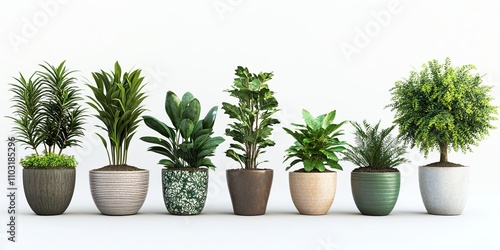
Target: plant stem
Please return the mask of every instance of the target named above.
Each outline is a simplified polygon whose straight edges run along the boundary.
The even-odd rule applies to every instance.
[[[440,153],[440,161],[441,163],[445,163],[448,162],[448,144],[443,142],[441,142],[439,143]]]

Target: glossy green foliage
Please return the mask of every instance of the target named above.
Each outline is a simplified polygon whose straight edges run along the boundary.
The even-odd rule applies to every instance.
[[[43,70],[37,71],[28,78],[25,78],[22,74],[18,77],[10,90],[15,94],[12,99],[14,111],[12,116],[8,116],[15,122],[14,129],[18,140],[29,148],[34,150],[36,155],[39,155],[38,147],[43,145],[43,151],[49,154],[54,153],[62,154],[63,149],[73,146],[79,146],[80,140],[84,133],[85,111],[81,104],[82,99],[80,90],[76,85],[76,78],[71,75],[75,72],[67,69],[64,61],[57,66],[52,65],[48,63],[39,65]]]
[[[365,119],[362,125],[356,122],[351,122],[355,129],[354,133],[355,137],[355,146],[350,145],[344,152],[344,156],[343,160],[349,161],[361,167],[382,168],[392,168],[409,161],[404,156],[406,153],[406,148],[403,141],[398,137],[392,137],[390,133],[394,130],[395,125],[385,128],[379,130],[380,122],[379,122],[374,126],[370,125]]]
[[[448,162],[448,144],[456,151],[461,150],[465,152],[471,150],[470,145],[476,145],[488,134],[488,130],[495,127],[490,123],[496,119],[497,108],[491,104],[493,98],[490,94],[491,86],[482,85],[482,76],[472,71],[476,69],[473,65],[466,65],[458,67],[453,67],[449,58],[441,65],[437,60],[432,60],[422,66],[421,71],[412,70],[408,78],[396,82],[395,86],[391,89],[392,103],[388,105],[395,113],[395,123],[399,126],[400,136],[413,147],[417,146],[427,156],[430,150],[438,149],[441,154],[440,162]]]
[[[169,167],[177,168],[186,167],[194,168],[207,167],[214,170],[216,167],[209,158],[214,155],[215,149],[225,140],[220,136],[212,137],[213,133],[213,129],[218,109],[217,105],[211,108],[202,120],[200,120],[201,105],[198,99],[188,92],[183,95],[181,100],[173,91],[168,91],[166,95],[165,106],[165,110],[172,125],[170,126],[163,122],[151,116],[144,116],[143,118],[146,125],[160,134],[164,138],[151,136],[141,137],[143,141],[154,144],[147,150],[163,155],[167,158],[160,160],[159,164]]]
[[[290,159],[295,158],[286,169],[287,171],[296,164],[302,162],[306,173],[314,170],[322,172],[326,170],[326,165],[334,169],[342,170],[342,167],[338,164],[339,159],[338,154],[344,152],[346,143],[338,139],[339,136],[343,135],[343,131],[339,128],[346,122],[334,123],[334,119],[336,115],[336,111],[334,111],[314,117],[305,109],[301,112],[306,125],[293,123],[294,129],[284,128],[284,130],[296,140],[293,145],[286,150],[286,154],[284,162]]]
[[[141,76],[141,70],[137,69],[123,74],[120,66],[117,61],[114,66],[114,70],[109,73],[104,71],[96,72],[91,73],[96,85],[87,84],[94,96],[88,96],[91,101],[87,103],[98,113],[94,115],[103,123],[95,126],[107,132],[105,136],[97,133],[107,151],[108,159],[110,165],[127,165],[127,155],[130,143],[141,121],[141,115],[145,110],[142,104],[146,96],[143,90],[144,85],[143,82],[144,77]]]
[[[25,168],[44,168],[48,169],[59,168],[74,168],[77,166],[77,162],[74,156],[70,156],[62,154],[50,153],[45,153],[40,155],[34,154],[29,155],[21,160],[20,159],[20,164]]]
[[[235,72],[236,77],[230,90],[225,90],[233,97],[238,99],[237,104],[232,104],[225,102],[222,103],[222,108],[230,118],[236,120],[225,130],[225,134],[233,139],[234,143],[230,143],[230,148],[226,152],[226,156],[240,163],[241,168],[248,169],[256,169],[261,162],[257,162],[258,156],[263,153],[265,148],[270,146],[274,146],[275,142],[269,139],[273,130],[272,126],[280,122],[272,116],[278,111],[278,103],[274,96],[274,92],[269,89],[267,82],[272,79],[273,73],[267,73],[261,72],[257,74],[249,72],[248,68],[244,67],[238,66]]]

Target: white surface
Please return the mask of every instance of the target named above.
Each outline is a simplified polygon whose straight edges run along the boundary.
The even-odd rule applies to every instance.
[[[230,87],[236,65],[248,66],[252,72],[274,71],[275,76],[269,85],[277,94],[281,111],[277,114],[282,123],[276,127],[273,138],[278,144],[262,157],[270,161],[261,167],[276,169],[267,215],[256,217],[240,217],[232,215],[224,174],[225,169],[238,167],[223,155],[230,141],[222,144],[213,160],[219,169],[211,173],[209,201],[203,214],[195,217],[178,217],[167,215],[162,201],[159,156],[146,151],[148,145],[137,138],[154,133],[144,126],[140,127],[131,147],[129,163],[151,171],[148,197],[140,214],[128,217],[108,217],[99,215],[90,195],[88,171],[106,164],[106,155],[93,127],[96,119],[90,119],[82,147],[66,152],[76,154],[80,164],[77,170],[77,184],[73,200],[65,215],[54,217],[40,217],[32,215],[19,189],[19,243],[7,244],[4,233],[0,233],[1,249],[154,249],[158,248],[181,249],[250,249],[254,247],[264,249],[411,249],[499,249],[498,175],[500,129],[495,130],[470,153],[452,152],[449,160],[471,166],[471,194],[464,213],[457,218],[426,215],[418,190],[417,167],[438,159],[434,152],[427,160],[416,150],[411,150],[407,157],[413,162],[402,167],[402,184],[400,198],[392,214],[387,217],[366,217],[358,214],[350,193],[349,173],[355,166],[343,162],[344,172],[339,172],[336,198],[328,215],[320,217],[301,216],[296,213],[289,195],[283,152],[293,141],[281,128],[293,122],[301,122],[300,111],[304,107],[316,115],[336,109],[338,119],[375,122],[381,119],[384,126],[391,124],[393,114],[385,107],[390,101],[389,90],[397,80],[407,76],[412,67],[418,68],[428,60],[450,57],[454,65],[475,64],[487,83],[494,86],[495,104],[500,106],[499,83],[500,33],[498,29],[500,3],[496,1],[407,1],[393,2],[387,0],[327,1],[203,0],[189,1],[66,1],[36,0],[30,1],[4,1],[0,9],[0,76],[2,117],[10,113],[8,85],[20,71],[27,75],[37,69],[37,64],[47,61],[56,64],[65,59],[84,85],[85,79],[91,79],[90,73],[101,69],[110,70],[117,59],[124,69],[142,68],[148,83],[147,114],[166,119],[163,109],[164,95],[168,89],[180,94],[189,90],[201,101],[204,112],[223,101],[234,101],[223,90]],[[221,111],[215,126],[216,134],[222,134],[229,120]],[[0,198],[0,222],[7,222],[7,198]],[[7,138],[11,124],[5,117],[1,123],[0,138]],[[0,188],[5,188],[6,169],[0,170]],[[346,126],[346,141],[352,141],[351,128]],[[9,42],[16,35],[18,44]],[[23,156],[30,152],[20,147]],[[7,151],[3,142],[0,153]]]

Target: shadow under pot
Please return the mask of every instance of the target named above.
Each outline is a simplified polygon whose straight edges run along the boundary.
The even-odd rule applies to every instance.
[[[143,204],[147,195],[149,182],[149,170],[140,169],[142,170],[130,171],[111,171],[93,170],[89,171],[89,178],[92,197],[96,206],[101,213],[105,215],[131,215],[135,214],[139,211]]]
[[[164,203],[169,213],[173,215],[196,215],[201,213],[205,205],[207,196],[209,175],[208,169],[200,168],[162,168],[162,182]]]
[[[337,182],[337,172],[333,171],[329,171],[327,172],[289,172],[289,187],[293,203],[300,214],[309,215],[323,215],[327,213],[331,207],[335,197]]]
[[[253,170],[239,169],[228,169],[226,172],[226,177],[234,214],[239,215],[246,215],[250,216],[255,215],[261,215],[265,214],[272,184],[273,178],[273,169],[257,169]]]
[[[365,215],[382,216],[390,214],[397,202],[400,190],[400,172],[351,172],[351,187],[353,198],[358,209],[361,213]]]
[[[68,169],[25,169],[23,171],[23,185],[26,198],[31,209],[38,215],[58,215],[64,213],[70,204],[74,191],[76,175],[76,171],[74,168]]]

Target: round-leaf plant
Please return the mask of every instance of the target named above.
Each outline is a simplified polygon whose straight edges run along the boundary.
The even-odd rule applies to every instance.
[[[257,162],[258,156],[264,152],[265,147],[274,146],[275,142],[269,138],[273,130],[272,126],[280,121],[272,117],[278,110],[278,102],[274,96],[274,92],[269,89],[267,82],[272,79],[273,73],[260,72],[260,74],[250,73],[247,67],[238,66],[235,72],[236,77],[230,90],[226,90],[233,97],[238,99],[238,104],[232,104],[225,102],[222,103],[222,108],[229,117],[236,120],[234,123],[227,125],[230,127],[225,130],[225,134],[233,139],[235,143],[230,143],[230,148],[226,152],[226,156],[240,163],[241,168],[246,169],[257,169],[258,165],[267,161]]]
[[[157,132],[165,138],[149,136],[141,137],[141,140],[153,144],[148,150],[167,157],[158,162],[168,168],[195,168],[206,167],[214,170],[215,166],[209,158],[214,155],[215,149],[225,140],[220,136],[212,137],[213,132],[213,128],[218,110],[217,106],[212,107],[207,113],[204,118],[200,120],[200,116],[201,106],[199,100],[193,96],[190,92],[186,92],[180,100],[173,91],[168,91],[166,95],[165,104],[165,110],[173,127],[169,126],[165,123],[151,116],[144,116],[143,118],[146,125]]]
[[[76,85],[76,78],[72,76],[73,71],[67,69],[64,61],[57,66],[47,63],[39,65],[43,70],[37,71],[27,79],[21,74],[12,85],[11,91],[15,94],[12,99],[14,111],[12,116],[7,117],[15,121],[13,129],[19,142],[35,152],[21,160],[20,164],[26,168],[75,168],[77,163],[74,157],[62,154],[64,149],[74,146],[80,146],[80,139],[84,134],[85,110],[80,103],[83,99],[79,89]],[[43,147],[43,151],[38,150]]]
[[[388,105],[395,114],[395,123],[399,126],[400,136],[413,147],[417,146],[427,157],[429,151],[437,149],[440,153],[439,165],[456,166],[448,161],[448,153],[451,147],[456,151],[461,150],[462,152],[471,151],[471,145],[475,145],[487,135],[489,130],[494,128],[491,122],[496,119],[497,108],[491,104],[493,98],[490,94],[491,86],[483,85],[482,76],[472,71],[477,68],[472,65],[465,65],[453,68],[450,58],[446,58],[445,62],[441,64],[436,60],[432,60],[423,65],[421,71],[412,70],[408,78],[396,82],[391,90],[392,98],[392,103]]]
[[[290,159],[295,158],[286,169],[287,170],[298,163],[302,162],[304,171],[307,172],[315,171],[322,172],[326,171],[326,165],[334,169],[342,170],[342,166],[338,163],[339,159],[338,154],[343,152],[345,149],[346,142],[340,141],[338,137],[344,134],[340,127],[346,122],[334,123],[334,119],[336,115],[336,110],[320,115],[316,117],[312,116],[309,111],[303,109],[302,114],[305,124],[298,124],[292,123],[295,129],[282,128],[296,140],[293,145],[286,150],[285,162]]]

